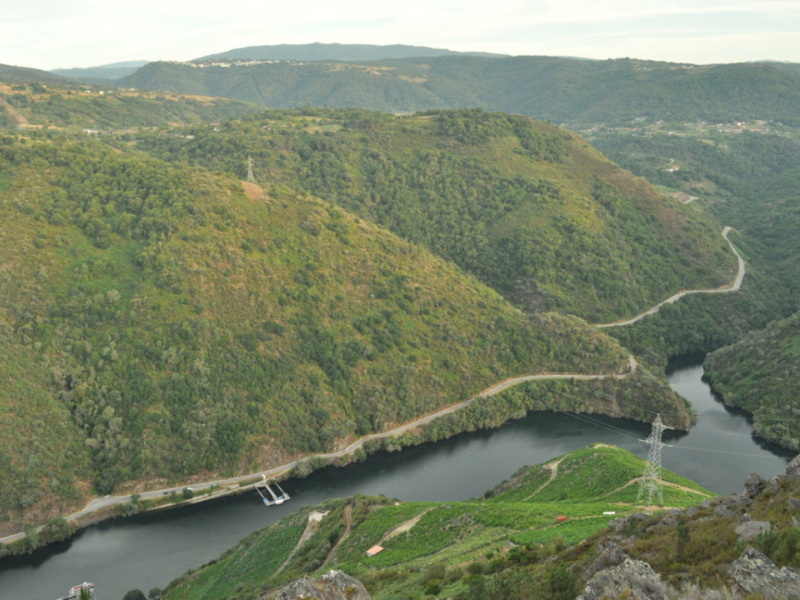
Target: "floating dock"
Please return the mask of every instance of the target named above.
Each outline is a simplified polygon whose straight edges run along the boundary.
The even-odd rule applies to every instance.
[[[265,505],[269,506],[274,505],[279,505],[290,499],[290,496],[282,489],[278,483],[272,483],[280,493],[278,495],[267,482],[265,477],[262,476],[263,480],[261,484],[256,484],[254,487],[257,492],[261,497]]]

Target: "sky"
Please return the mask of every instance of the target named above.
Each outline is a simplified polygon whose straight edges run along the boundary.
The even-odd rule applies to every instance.
[[[244,46],[321,42],[422,45],[464,51],[479,51],[518,55],[552,55],[602,59],[626,57],[702,64],[750,61],[767,59],[800,62],[800,0],[407,0],[389,3],[382,0],[281,0],[240,0],[231,4],[218,1],[133,0],[5,0],[0,3],[0,63],[44,69],[94,66],[129,60],[187,60]]]

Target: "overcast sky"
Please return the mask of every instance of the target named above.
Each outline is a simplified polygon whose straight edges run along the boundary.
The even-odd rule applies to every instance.
[[[46,69],[92,66],[127,60],[186,60],[243,46],[289,43],[331,42],[381,44],[398,43],[522,55],[551,55],[602,58],[632,57],[680,62],[709,63],[770,59],[800,62],[800,0],[407,0],[389,3],[381,0],[241,0],[236,2],[149,0],[0,0],[0,63]]]

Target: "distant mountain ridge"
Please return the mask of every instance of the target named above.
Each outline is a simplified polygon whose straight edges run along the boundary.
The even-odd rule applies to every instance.
[[[15,66],[12,65],[0,64],[0,81],[7,83],[59,83],[63,84],[67,81],[65,78],[47,71],[32,68]]]
[[[117,62],[93,67],[81,68],[63,68],[50,70],[51,72],[60,76],[91,82],[98,80],[115,80],[132,74],[141,67],[152,61],[138,60],[136,61],[129,61]]]
[[[325,43],[313,43],[309,44],[284,44],[242,47],[198,58],[193,61],[198,62],[216,59],[263,59],[286,60],[323,60],[362,61],[455,55],[466,55],[490,57],[498,57],[506,55],[478,52],[461,52],[445,49],[401,44],[385,45]]]
[[[672,122],[724,122],[759,119],[773,119],[785,124],[800,123],[800,75],[789,69],[765,64],[695,65],[626,59],[593,61],[546,57],[517,57],[491,58],[459,55],[434,57],[335,63],[309,62],[302,64],[284,62],[222,67],[156,62],[117,82],[125,87],[234,98],[278,109],[305,106],[356,107],[389,112],[410,112],[439,108],[475,107],[526,115],[558,122],[627,123],[639,118]]]

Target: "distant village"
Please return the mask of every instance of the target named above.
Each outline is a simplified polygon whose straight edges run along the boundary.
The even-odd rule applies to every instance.
[[[307,64],[303,62],[292,60],[264,59],[262,60],[247,59],[228,59],[224,60],[212,60],[200,62],[167,61],[173,64],[188,66],[195,68],[220,67],[226,68],[244,66],[253,66],[262,64],[289,63],[300,65]]]

